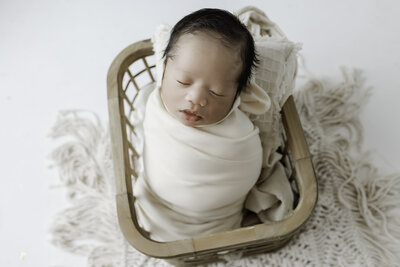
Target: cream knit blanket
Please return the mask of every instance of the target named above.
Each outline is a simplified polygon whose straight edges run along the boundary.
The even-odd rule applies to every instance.
[[[400,202],[400,173],[384,176],[376,169],[363,148],[362,141],[362,129],[359,117],[360,110],[370,92],[364,88],[360,73],[346,71],[343,81],[328,84],[320,79],[309,77],[307,83],[295,93],[295,99],[310,148],[319,185],[319,198],[313,214],[298,234],[284,247],[277,251],[249,257],[241,258],[240,254],[234,254],[226,257],[227,266],[397,266],[400,261],[400,223],[398,213],[394,212]],[[61,138],[66,141],[54,150],[51,157],[59,172],[60,183],[68,189],[69,206],[61,211],[54,219],[51,229],[52,243],[63,250],[86,257],[88,266],[171,266],[162,260],[147,257],[133,249],[124,239],[118,225],[115,205],[114,184],[108,128],[107,123],[103,124],[92,112],[72,111],[60,112],[59,118],[51,133],[52,138]]]

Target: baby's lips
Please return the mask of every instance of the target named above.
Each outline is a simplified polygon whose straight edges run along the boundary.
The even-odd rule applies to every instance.
[[[191,110],[184,110],[182,111],[181,111],[186,121],[192,122],[196,122],[202,119],[202,117],[196,113],[194,112],[189,111]]]
[[[202,116],[198,113],[194,111],[188,110],[190,109],[186,109],[184,110],[180,110],[183,112],[187,113],[191,115],[196,115],[198,117],[202,118]]]

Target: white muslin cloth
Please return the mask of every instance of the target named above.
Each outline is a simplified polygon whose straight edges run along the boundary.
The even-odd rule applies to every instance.
[[[240,97],[237,98],[231,110],[223,120],[216,124],[199,127],[188,127],[181,123],[166,110],[160,95],[160,87],[156,87],[151,94],[147,102],[145,117],[143,124],[145,137],[143,154],[144,164],[144,171],[143,176],[139,177],[133,187],[134,196],[136,197],[135,206],[140,226],[150,233],[151,238],[158,241],[169,241],[229,230],[240,227],[244,202],[248,193],[256,182],[260,175],[262,164],[262,149],[258,129],[238,107],[240,103]]]

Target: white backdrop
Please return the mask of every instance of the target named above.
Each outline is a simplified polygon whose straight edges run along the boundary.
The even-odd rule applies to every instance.
[[[48,169],[49,161],[45,158],[56,144],[46,136],[55,119],[58,109],[88,109],[94,111],[107,120],[106,74],[111,61],[124,48],[133,42],[149,38],[158,23],[167,23],[172,25],[189,12],[205,7],[223,8],[233,11],[247,5],[253,5],[266,12],[271,19],[276,22],[292,41],[303,43],[302,53],[310,70],[318,76],[338,77],[340,65],[363,69],[368,84],[374,87],[372,96],[362,115],[365,131],[365,146],[372,150],[374,159],[384,172],[399,171],[400,153],[400,125],[398,117],[400,113],[398,102],[400,98],[400,55],[399,51],[400,31],[399,1],[393,0],[379,1],[375,0],[331,1],[304,0],[220,1],[199,0],[193,1],[170,1],[52,0],[0,0],[0,162],[1,166],[0,195],[0,266],[85,266],[85,259],[60,251],[49,243],[48,229],[52,216],[67,205],[65,201],[65,191],[61,188],[50,189],[50,185],[58,185],[56,171]],[[27,253],[24,261],[20,259],[21,252]]]

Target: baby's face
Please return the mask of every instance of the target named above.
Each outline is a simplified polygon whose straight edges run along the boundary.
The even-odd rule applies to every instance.
[[[242,64],[238,51],[223,46],[220,41],[205,33],[200,32],[195,34],[186,34],[181,36],[175,46],[172,52],[174,56],[167,61],[163,78],[161,90],[161,94],[163,101],[169,112],[181,122],[188,126],[194,126],[211,124],[219,121],[225,117],[230,110],[235,99],[238,84],[237,82],[241,69]]]

